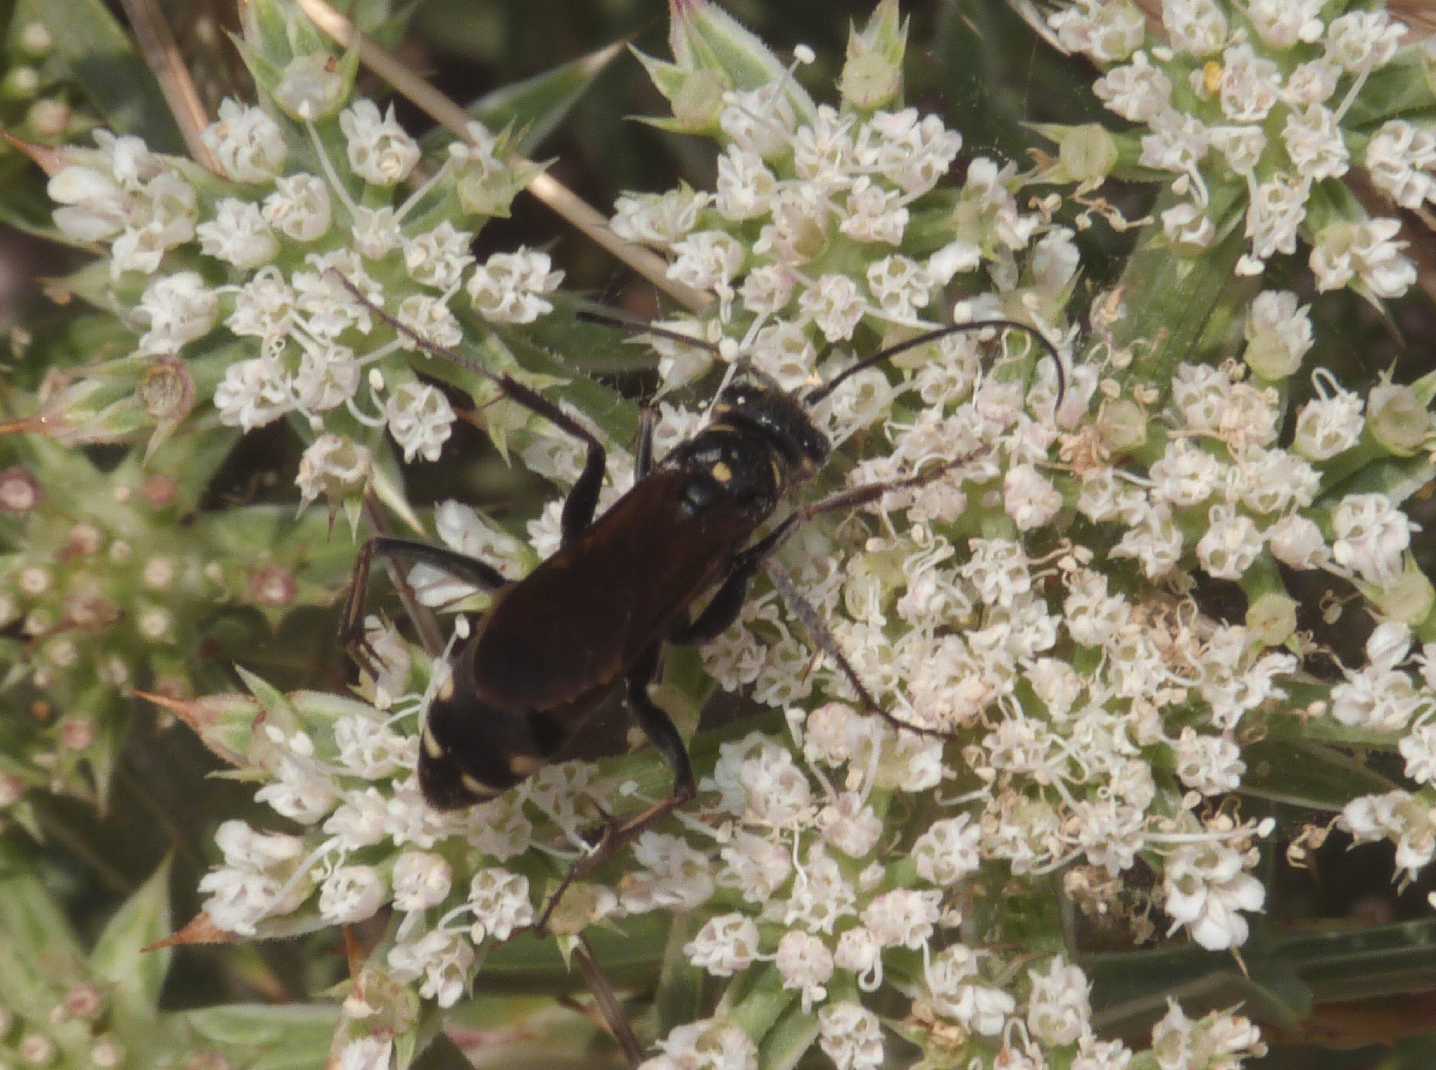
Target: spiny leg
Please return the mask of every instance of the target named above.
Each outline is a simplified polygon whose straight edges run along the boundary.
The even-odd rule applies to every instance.
[[[805,520],[835,510],[852,508],[879,500],[887,493],[920,487],[936,480],[954,468],[972,461],[986,451],[976,450],[957,458],[942,461],[917,474],[896,479],[861,485],[837,492],[819,501],[802,507],[797,513]]]
[[[670,642],[681,645],[702,644],[716,638],[736,620],[746,599],[748,586],[757,570],[786,540],[798,524],[826,512],[858,506],[878,499],[889,492],[923,485],[936,479],[952,468],[969,460],[975,455],[944,462],[916,475],[852,488],[800,509],[786,518],[767,535],[738,555],[728,576],[698,618],[675,630],[669,637]]]
[[[686,803],[696,795],[696,783],[686,745],[672,720],[648,695],[648,689],[658,674],[660,647],[656,645],[649,649],[630,673],[627,680],[627,698],[635,720],[675,772],[673,794],[621,823],[611,822],[592,851],[574,864],[555,891],[533,927],[540,932],[544,931],[551,916],[569,887],[600,865],[668,813]]]
[[[565,501],[561,520],[562,542],[567,546],[592,523],[606,466],[606,452],[598,439],[581,424],[536,391],[505,374],[497,374],[457,352],[432,342],[371,301],[343,273],[330,269],[352,296],[392,328],[411,339],[427,352],[452,362],[494,383],[510,398],[586,444],[587,452],[584,468]]]
[[[635,480],[641,480],[651,472],[653,465],[653,442],[657,420],[657,415],[652,408],[645,406],[640,412],[640,425],[635,460]]]
[[[801,516],[796,513],[786,518],[767,535],[738,555],[727,577],[707,605],[696,619],[674,630],[667,641],[680,645],[700,645],[718,637],[737,619],[746,600],[748,587],[754,574],[763,561],[779,548],[799,522]]]
[[[480,560],[449,549],[415,541],[387,536],[377,536],[366,541],[357,556],[341,622],[340,640],[358,663],[368,662],[371,669],[376,659],[364,638],[363,621],[367,584],[375,554],[392,559],[406,558],[432,565],[485,590],[497,590],[508,582],[496,569]]]

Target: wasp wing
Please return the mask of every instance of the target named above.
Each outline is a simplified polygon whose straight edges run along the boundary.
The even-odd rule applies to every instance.
[[[553,710],[615,683],[656,643],[668,637],[696,596],[725,576],[762,517],[739,504],[722,498],[695,512],[684,505],[683,490],[691,476],[679,470],[659,469],[640,481],[571,545],[561,549],[518,583],[505,590],[485,618],[474,651],[473,675],[484,700],[505,709]]]

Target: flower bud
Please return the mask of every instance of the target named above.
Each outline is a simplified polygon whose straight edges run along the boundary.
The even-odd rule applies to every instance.
[[[318,121],[333,117],[347,100],[353,87],[355,65],[348,56],[341,58],[325,53],[317,52],[294,57],[284,68],[273,93],[274,101],[295,121]]]
[[[1116,399],[1102,406],[1098,418],[1097,426],[1104,442],[1112,452],[1125,453],[1139,448],[1147,442],[1147,416],[1144,410],[1131,399]]]
[[[0,471],[0,512],[16,514],[23,514],[31,511],[41,502],[43,495],[38,482],[28,470],[18,465]]]
[[[1297,628],[1297,602],[1280,591],[1270,591],[1255,599],[1247,610],[1245,626],[1265,647],[1282,646]]]
[[[1369,393],[1367,411],[1367,428],[1374,439],[1393,455],[1404,457],[1412,456],[1420,450],[1431,428],[1431,415],[1413,389],[1409,386],[1384,382],[1373,387]]]

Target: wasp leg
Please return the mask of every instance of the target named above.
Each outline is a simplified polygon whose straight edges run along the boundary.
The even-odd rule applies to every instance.
[[[674,771],[674,789],[672,795],[619,824],[611,821],[593,850],[573,865],[553,894],[533,928],[541,933],[545,930],[549,919],[570,886],[617,853],[620,849],[668,813],[686,803],[696,795],[696,782],[685,743],[671,719],[648,695],[648,689],[657,675],[659,664],[659,647],[654,645],[640,660],[627,679],[627,698],[636,721]]]
[[[961,457],[941,462],[917,474],[892,480],[862,485],[838,492],[824,499],[801,508],[798,514],[805,520],[827,512],[856,507],[878,500],[890,492],[919,487],[938,479],[952,469],[975,459],[985,451],[975,451]]]
[[[696,619],[676,629],[669,637],[668,641],[678,645],[699,645],[717,638],[736,620],[746,599],[748,585],[760,565],[780,547],[801,520],[799,514],[793,514],[783,520],[772,532],[737,555],[728,576],[708,604]]]
[[[509,582],[497,570],[482,561],[459,552],[415,541],[379,535],[366,541],[357,556],[341,623],[340,639],[356,661],[372,669],[377,659],[364,638],[363,623],[366,589],[373,558],[376,554],[390,559],[401,558],[427,563],[486,590],[496,590]]]
[[[586,444],[587,452],[584,468],[565,502],[561,524],[563,544],[568,544],[589,526],[593,518],[606,466],[606,452],[595,436],[558,406],[533,389],[504,374],[495,374],[455,351],[435,344],[368,299],[346,276],[334,269],[330,269],[352,296],[393,329],[411,339],[427,352],[438,355],[472,371],[498,386],[508,397]]]
[[[829,657],[848,681],[866,711],[876,714],[896,728],[926,736],[946,739],[952,737],[952,733],[907,722],[884,709],[867,688],[818,611],[801,592],[786,571],[777,562],[769,562],[766,567],[767,574],[791,612],[802,622],[814,644]]]
[[[627,699],[633,714],[640,727],[674,771],[674,794],[663,812],[692,798],[696,793],[696,785],[686,745],[669,716],[649,697],[648,689],[657,677],[659,665],[659,648],[656,644],[644,656],[627,678]]]
[[[651,472],[653,465],[653,441],[657,419],[656,411],[646,406],[640,412],[640,425],[635,460],[635,480],[640,481]]]

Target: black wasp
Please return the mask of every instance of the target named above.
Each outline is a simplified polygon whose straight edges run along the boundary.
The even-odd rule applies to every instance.
[[[1031,332],[1057,363],[1059,400],[1064,386],[1060,355],[1030,325],[987,319],[931,330],[854,364],[825,384],[794,395],[750,367],[721,391],[706,426],[659,461],[652,457],[652,419],[645,419],[637,451],[635,484],[609,510],[594,518],[606,461],[605,448],[588,430],[538,393],[506,375],[495,375],[456,353],[425,344],[425,348],[496,383],[506,395],[585,444],[587,460],[562,509],[560,549],[521,580],[511,582],[485,562],[445,548],[383,536],[367,540],[357,560],[343,624],[351,644],[361,631],[365,583],[374,555],[423,561],[490,592],[492,604],[451,659],[451,674],[427,711],[418,766],[421,788],[430,805],[447,811],[494,798],[554,758],[619,682],[623,682],[632,715],[675,772],[673,796],[618,829],[620,839],[691,798],[697,790],[685,743],[668,716],[649,696],[664,644],[702,644],[726,630],[739,614],[754,574],[800,522],[822,512],[870,502],[890,490],[929,481],[951,464],[897,482],[858,487],[793,511],[764,534],[758,533],[781,503],[825,464],[831,447],[809,412],[849,377],[908,350],[956,333],[1011,328]],[[919,731],[878,708],[791,582],[778,584],[822,649],[835,659],[867,706],[896,725]],[[716,592],[695,617],[690,609],[709,590]],[[373,310],[398,331],[407,329],[381,310]],[[686,336],[674,335],[681,343],[706,345]]]

